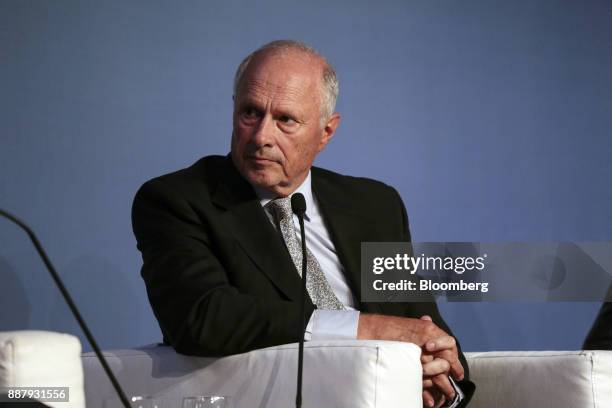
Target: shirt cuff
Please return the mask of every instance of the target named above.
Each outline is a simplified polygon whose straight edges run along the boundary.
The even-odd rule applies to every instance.
[[[355,310],[332,310],[314,309],[307,326],[304,337],[304,341],[325,340],[353,340],[357,338],[357,334],[359,317],[360,312]]]
[[[446,404],[445,407],[450,408],[456,408],[461,402],[465,397],[465,396],[461,389],[452,378],[452,377],[449,376],[449,380],[454,389],[456,394],[454,400]]]

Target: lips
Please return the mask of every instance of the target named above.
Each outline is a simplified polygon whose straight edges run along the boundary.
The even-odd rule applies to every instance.
[[[265,164],[272,163],[276,163],[276,161],[271,159],[261,157],[249,156],[248,159],[258,164]]]

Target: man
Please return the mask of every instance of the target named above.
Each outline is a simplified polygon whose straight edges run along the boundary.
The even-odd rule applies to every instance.
[[[364,241],[411,241],[404,204],[395,189],[375,181],[344,176],[311,166],[314,159],[332,138],[340,122],[340,115],[334,112],[338,83],[334,71],[325,59],[305,44],[289,41],[278,41],[266,45],[248,56],[239,67],[235,77],[233,127],[230,157],[213,156],[205,157],[189,168],[148,181],[136,195],[133,210],[133,227],[143,259],[142,271],[151,304],[167,342],[180,353],[206,355],[226,355],[299,340],[295,327],[300,320],[300,277],[295,266],[301,264],[293,218],[288,207],[289,197],[297,191],[305,195],[307,203],[306,224],[310,271],[306,339],[337,338],[380,339],[412,342],[423,348],[424,406],[465,405],[474,388],[467,379],[467,364],[450,331],[440,316],[434,303],[365,303],[360,301],[360,243]]]

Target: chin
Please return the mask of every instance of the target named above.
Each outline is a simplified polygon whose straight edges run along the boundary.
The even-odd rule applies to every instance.
[[[275,176],[262,171],[258,170],[248,169],[244,175],[247,180],[252,184],[262,188],[270,189],[277,185],[278,183]]]

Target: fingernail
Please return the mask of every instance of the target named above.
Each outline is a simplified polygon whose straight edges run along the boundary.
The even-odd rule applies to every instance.
[[[429,400],[427,404],[428,404],[429,407],[433,407],[434,406],[434,402],[433,400]]]
[[[430,350],[435,348],[435,343],[433,342],[429,342],[427,345],[427,349],[429,349]]]

